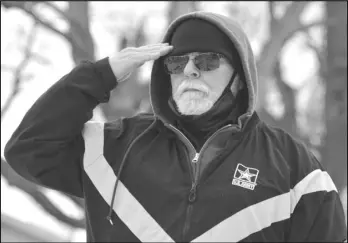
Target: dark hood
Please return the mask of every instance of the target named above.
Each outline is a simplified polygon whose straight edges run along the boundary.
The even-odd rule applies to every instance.
[[[256,105],[257,85],[257,73],[255,61],[250,43],[245,33],[237,22],[225,16],[214,13],[202,11],[197,12],[193,12],[183,15],[172,22],[168,28],[162,40],[162,43],[170,42],[173,33],[179,24],[188,19],[199,18],[209,22],[215,25],[228,36],[235,47],[240,57],[241,62],[248,94],[243,102],[248,103],[247,108],[245,113],[239,117],[238,122],[241,126],[253,113]],[[151,103],[154,114],[166,123],[172,123],[173,113],[168,104],[168,100],[171,95],[171,87],[170,76],[164,71],[163,64],[163,56],[154,62],[152,70],[150,88],[150,95]]]

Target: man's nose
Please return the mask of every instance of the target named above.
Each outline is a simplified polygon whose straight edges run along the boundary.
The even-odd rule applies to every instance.
[[[187,64],[185,68],[184,69],[184,74],[186,77],[193,78],[198,78],[200,76],[200,72],[199,71],[195,65],[192,59],[190,59]]]

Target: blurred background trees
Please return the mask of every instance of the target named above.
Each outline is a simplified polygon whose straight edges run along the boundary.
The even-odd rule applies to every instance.
[[[347,182],[347,113],[347,2],[293,2],[289,1],[283,2],[272,1],[263,3],[231,2],[222,2],[222,13],[238,20],[247,33],[255,50],[259,75],[259,89],[257,110],[261,118],[270,125],[282,128],[295,137],[305,143],[328,170],[340,191],[346,188]],[[91,24],[95,22],[96,10],[103,3],[81,2],[39,2],[1,1],[2,11],[19,11],[25,14],[32,23],[30,27],[17,29],[18,41],[16,51],[19,57],[17,63],[11,64],[2,58],[1,67],[2,76],[7,74],[10,90],[6,100],[2,101],[1,118],[2,123],[16,98],[21,95],[23,87],[30,84],[36,75],[30,68],[34,63],[42,67],[52,65],[52,56],[42,55],[40,51],[33,51],[38,29],[45,29],[48,34],[67,43],[73,66],[84,60],[94,61],[100,58],[97,52],[99,43],[104,43],[91,32]],[[174,1],[161,4],[166,6],[160,11],[143,13],[137,18],[131,13],[116,9],[105,15],[113,24],[104,26],[114,38],[110,50],[117,51],[129,46],[139,46],[159,42],[167,25],[179,15],[196,10],[207,10],[205,2],[190,1],[182,2]],[[130,80],[122,83],[112,93],[108,103],[99,105],[96,112],[101,120],[112,120],[126,116],[131,116],[139,112],[151,112],[148,85],[150,77],[149,72],[151,64],[146,65],[130,75]],[[47,194],[47,190],[24,180],[15,173],[2,157],[1,174],[9,185],[18,188],[29,195],[49,214],[59,221],[72,228],[85,229],[84,217],[71,216],[55,204]],[[298,59],[290,61],[289,57],[294,51],[294,42],[298,52],[310,51],[313,63]],[[300,82],[296,79],[296,67],[307,67],[311,74]],[[78,208],[82,209],[84,205],[82,200],[65,195]],[[155,21],[159,21],[162,25],[157,32],[152,26]],[[308,17],[310,11],[316,13]],[[118,2],[109,3],[118,6]]]
[[[324,50],[326,62],[324,77],[326,86],[325,103],[325,121],[326,126],[325,141],[325,145],[322,151],[323,158],[322,161],[327,168],[338,188],[341,189],[347,184],[347,101],[347,1],[343,2],[328,2],[326,6],[326,12],[329,19],[333,19],[334,24],[326,23],[327,28],[326,32],[327,44],[326,51]]]

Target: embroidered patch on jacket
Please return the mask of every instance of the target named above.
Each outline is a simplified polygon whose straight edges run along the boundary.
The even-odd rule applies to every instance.
[[[255,186],[257,185],[256,182],[259,171],[258,169],[247,167],[239,163],[237,166],[237,167],[234,174],[234,178],[232,182],[233,185],[239,186],[250,190],[254,190]]]

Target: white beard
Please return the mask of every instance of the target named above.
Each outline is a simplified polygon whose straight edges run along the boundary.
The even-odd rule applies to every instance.
[[[212,93],[207,86],[201,83],[184,81],[177,89],[173,94],[173,98],[177,106],[179,112],[184,115],[200,115],[210,110],[213,106],[215,102],[218,98],[218,94]],[[193,89],[196,91],[187,91],[187,89]]]
[[[203,96],[206,95],[199,91],[197,91],[191,92],[190,90],[190,92],[186,92],[180,96],[174,96],[173,98],[177,106],[179,112],[184,115],[200,115],[206,112],[211,109],[214,103],[214,102],[207,97]]]

